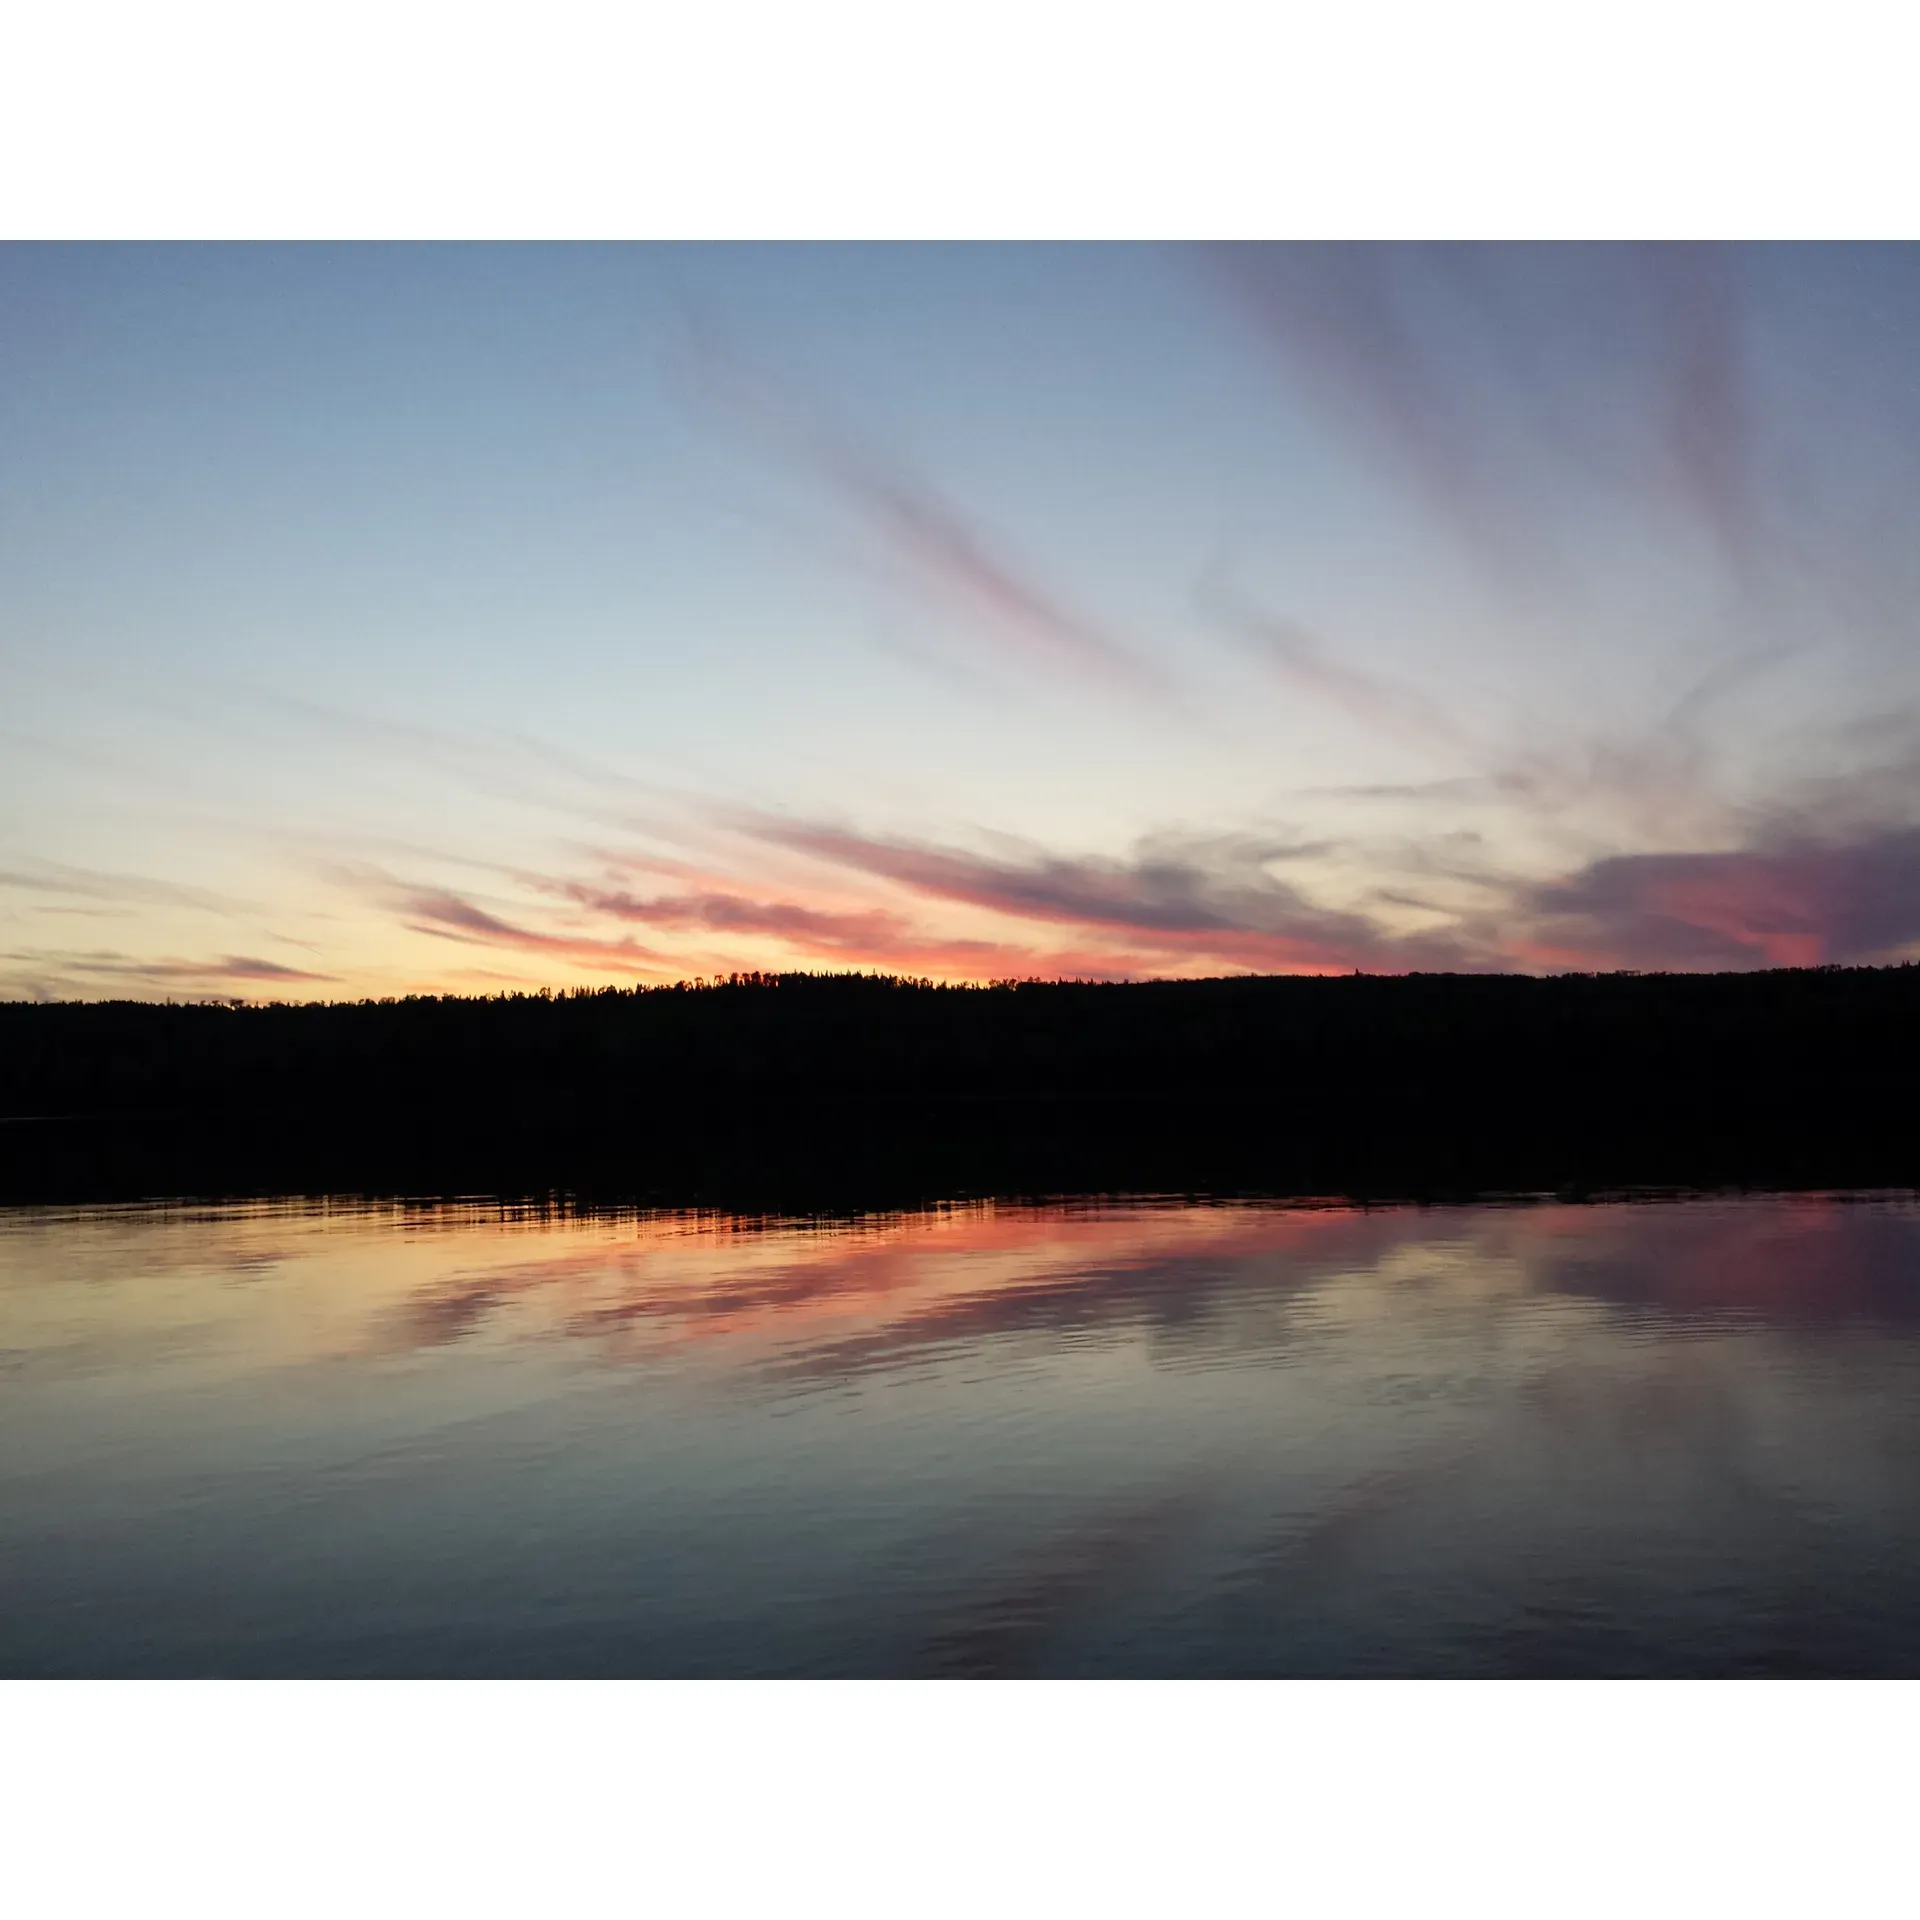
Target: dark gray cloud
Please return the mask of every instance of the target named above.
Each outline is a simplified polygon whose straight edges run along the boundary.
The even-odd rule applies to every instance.
[[[1846,842],[1780,841],[1721,852],[1628,854],[1595,861],[1577,872],[1523,892],[1515,903],[1530,924],[1524,946],[1573,964],[1584,954],[1591,964],[1686,969],[1885,961],[1920,942],[1920,828],[1897,826],[1872,830]]]
[[[584,966],[595,966],[630,973],[652,974],[670,969],[670,963],[655,951],[630,940],[611,941],[576,932],[547,932],[506,921],[460,895],[441,889],[403,891],[391,902],[403,923],[412,931],[469,943],[512,948],[546,955]]]
[[[759,900],[735,893],[713,892],[642,897],[628,890],[575,882],[553,883],[551,888],[584,908],[620,920],[670,928],[696,928],[714,932],[763,933],[861,950],[876,942],[899,938],[906,929],[901,916],[880,910],[836,912],[785,900]]]
[[[1395,935],[1360,913],[1315,905],[1300,888],[1270,871],[1272,865],[1301,853],[1298,843],[1249,835],[1162,836],[1142,842],[1130,859],[1065,858],[1035,849],[1000,858],[919,842],[883,839],[822,825],[749,817],[740,823],[757,837],[833,864],[892,881],[916,893],[1018,919],[1112,935],[1158,955],[1177,954],[1250,968],[1339,970],[1359,966],[1389,970],[1471,964],[1470,951],[1456,938]]]

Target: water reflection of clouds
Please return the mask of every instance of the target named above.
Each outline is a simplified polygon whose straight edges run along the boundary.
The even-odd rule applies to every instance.
[[[1033,1333],[1057,1339],[1124,1329],[1154,1335],[1169,1349],[1218,1335],[1243,1348],[1251,1317],[1293,1307],[1309,1294],[1321,1321],[1391,1323],[1415,1308],[1545,1293],[1642,1314],[1762,1320],[1920,1319],[1920,1220],[1911,1204],[1803,1196],[1770,1200],[1399,1210],[1328,1206],[975,1207],[830,1228],[779,1225],[688,1234],[638,1225],[627,1240],[461,1273],[410,1296],[389,1334],[401,1344],[429,1345],[496,1325],[594,1340],[611,1357],[635,1359],[703,1345],[800,1372],[841,1373]]]
[[[1683,1318],[1731,1318],[1786,1323],[1920,1323],[1920,1206],[1909,1196],[1787,1195],[1760,1199],[1544,1209],[1525,1223],[1526,1259],[1536,1287]]]
[[[251,1591],[263,1622],[309,1606],[317,1646],[366,1598],[458,1568],[448,1621],[492,1604],[466,1570],[494,1567],[506,1631],[551,1647],[556,1592],[600,1631],[545,1657],[586,1670],[763,1670],[814,1630],[818,1670],[949,1674],[1910,1670],[1920,1208],[1913,1199],[1803,1196],[1625,1205],[1518,1204],[1419,1209],[1178,1203],[969,1204],[864,1220],[809,1222],[528,1208],[265,1207],[0,1217],[0,1356],[15,1537],[64,1538],[90,1513],[154,1554],[152,1580],[106,1565],[89,1591],[139,1594],[174,1577],[182,1528],[224,1528],[219,1592]],[[273,1585],[274,1565],[299,1568],[300,1600]]]
[[[1331,1204],[973,1203],[851,1221],[754,1220],[719,1214],[582,1213],[554,1207],[273,1205],[13,1215],[0,1225],[0,1281],[12,1348],[198,1328],[265,1361],[429,1352],[458,1342],[560,1340],[615,1363],[708,1353],[718,1362],[818,1375],[859,1372],[1007,1339],[1142,1336],[1156,1361],[1201,1363],[1208,1352],[1346,1334],[1543,1295],[1640,1316],[1755,1324],[1920,1323],[1920,1209],[1912,1198],[1808,1196],[1625,1204],[1373,1209]]]
[[[714,1345],[805,1370],[835,1371],[888,1362],[919,1351],[1037,1329],[1053,1333],[1118,1324],[1176,1326],[1206,1311],[1222,1290],[1243,1283],[1245,1263],[1350,1235],[1365,1216],[1347,1208],[1004,1208],[989,1206],[828,1229],[783,1227],[737,1237],[638,1239],[459,1274],[407,1303],[390,1334],[402,1344],[426,1344],[478,1330],[494,1317],[520,1311],[526,1327],[593,1339],[612,1355],[639,1358],[677,1348]]]

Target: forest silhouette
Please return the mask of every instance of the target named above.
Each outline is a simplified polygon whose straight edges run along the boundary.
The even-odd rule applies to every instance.
[[[964,987],[854,974],[753,974],[668,987],[304,1004],[0,1003],[0,1200],[38,1202],[266,1193],[504,1194],[812,1213],[967,1195],[1112,1192],[1322,1194],[1386,1200],[1649,1188],[1882,1186],[1920,1184],[1920,965],[1719,974],[1272,976],[1140,983],[1026,982]]]

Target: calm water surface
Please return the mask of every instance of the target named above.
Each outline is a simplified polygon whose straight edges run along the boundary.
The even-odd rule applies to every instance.
[[[3,1674],[1116,1675],[1920,1674],[1920,1207],[1908,1196],[1412,1209],[1134,1203],[961,1207],[833,1225],[455,1206],[263,1205],[0,1213],[0,1670]]]

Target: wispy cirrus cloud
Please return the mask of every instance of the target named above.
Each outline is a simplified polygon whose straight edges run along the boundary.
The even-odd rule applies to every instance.
[[[1755,410],[1750,390],[1743,258],[1736,247],[1668,244],[1631,247],[1326,245],[1210,247],[1204,256],[1242,314],[1339,417],[1397,472],[1412,496],[1474,556],[1507,581],[1533,579],[1558,551],[1546,509],[1577,476],[1631,498],[1663,499],[1680,512],[1740,581],[1748,580],[1779,535],[1758,477]]]
[[[1295,693],[1355,720],[1369,732],[1458,771],[1428,782],[1378,783],[1332,790],[1348,798],[1417,800],[1429,806],[1480,803],[1525,809],[1516,818],[1532,831],[1555,831],[1567,816],[1586,816],[1584,832],[1612,830],[1639,839],[1726,832],[1738,808],[1722,777],[1716,728],[1734,697],[1806,650],[1787,644],[1750,644],[1699,673],[1638,730],[1602,730],[1575,718],[1515,712],[1503,725],[1462,720],[1443,699],[1403,677],[1370,666],[1260,603],[1216,566],[1199,580],[1195,596],[1201,612],[1234,637]]]
[[[1252,327],[1311,379],[1321,398],[1399,471],[1424,506],[1478,555],[1494,558],[1505,571],[1531,559],[1530,530],[1517,521],[1466,403],[1436,371],[1425,332],[1409,311],[1401,281],[1412,263],[1403,250],[1359,245],[1209,248],[1204,255]]]
[[[1899,958],[1913,942],[1920,804],[1920,731],[1889,713],[1809,761],[1829,771],[1788,788],[1778,774],[1763,809],[1716,790],[1704,729],[1715,702],[1766,662],[1736,659],[1695,680],[1645,741],[1544,740],[1504,750],[1387,677],[1356,668],[1305,674],[1297,652],[1288,667],[1322,696],[1453,753],[1468,771],[1419,789],[1397,834],[1277,826],[1148,835],[1118,858],[966,832],[881,834],[831,820],[690,802],[677,855],[638,843],[574,845],[551,865],[467,863],[467,878],[404,881],[371,866],[332,873],[404,930],[522,961],[534,977],[663,979],[822,964],[955,979],[1156,977],[1209,972],[1470,971],[1623,966],[1694,969]],[[1483,827],[1486,806],[1517,795],[1539,822],[1588,811],[1525,845]]]
[[[1482,750],[1436,698],[1406,683],[1365,668],[1331,650],[1306,627],[1262,607],[1216,567],[1201,578],[1196,595],[1203,613],[1236,637],[1293,688],[1310,698],[1343,711],[1372,730],[1420,750],[1452,758]]]
[[[150,877],[78,867],[50,861],[35,861],[25,868],[0,870],[0,887],[59,899],[76,899],[129,910],[152,906],[178,907],[224,915],[257,911],[257,905],[218,892]]]
[[[394,904],[400,921],[410,930],[437,938],[489,946],[513,948],[582,966],[600,967],[629,975],[656,977],[673,974],[672,961],[658,952],[629,939],[608,940],[575,931],[544,931],[505,920],[463,896],[446,890],[428,889],[403,893]]]
[[[154,991],[195,991],[212,994],[248,986],[312,987],[338,982],[338,974],[296,968],[255,956],[230,954],[201,959],[147,958],[113,950],[63,951],[41,949],[0,954],[0,983],[11,993],[34,999],[97,996],[104,990],[142,988]]]
[[[599,873],[504,871],[513,901],[362,872],[360,889],[408,930],[583,977],[655,979],[818,964],[957,979],[1163,977],[1201,972],[1484,971],[1624,967],[1692,969],[1899,959],[1920,939],[1920,778],[1891,764],[1851,789],[1815,786],[1712,845],[1601,848],[1542,871],[1479,834],[1436,821],[1400,840],[1314,840],[1283,831],[1150,834],[1122,857],[1077,854],[998,837],[983,844],[865,832],[830,822],[714,808],[719,840],[701,864],[610,849],[586,850]],[[778,884],[746,877],[770,861],[786,875]]]
[[[1136,694],[1164,697],[1170,689],[1165,676],[1133,648],[1039,580],[1029,566],[1013,557],[1006,543],[904,462],[815,405],[803,404],[752,366],[709,326],[692,334],[686,363],[693,388],[758,443],[825,488],[838,506],[849,513],[881,554],[942,606],[994,634],[1016,660],[1096,677]]]
[[[1754,473],[1754,421],[1744,373],[1746,333],[1738,254],[1729,247],[1648,244],[1634,250],[1655,313],[1656,354],[1664,400],[1664,439],[1678,495],[1716,540],[1737,575],[1749,575],[1762,554],[1768,533]]]

